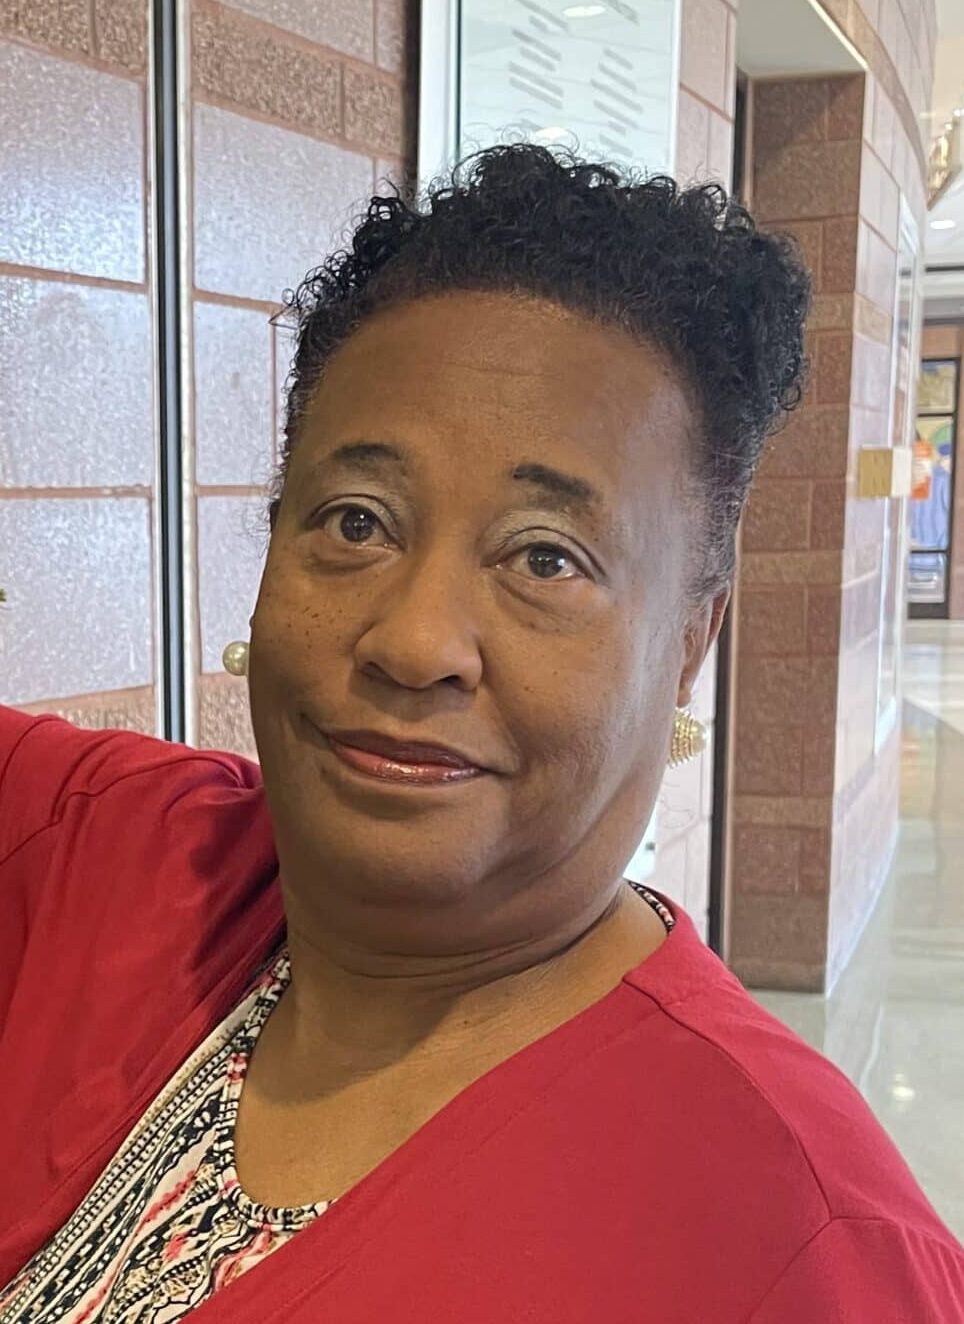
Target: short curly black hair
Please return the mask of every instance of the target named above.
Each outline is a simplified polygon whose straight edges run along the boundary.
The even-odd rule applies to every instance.
[[[564,152],[525,143],[492,148],[471,156],[417,201],[395,196],[373,197],[346,250],[335,253],[284,298],[296,331],[296,351],[289,379],[282,480],[301,416],[333,353],[366,318],[390,305],[449,291],[498,291],[546,298],[602,324],[619,327],[669,355],[697,407],[701,430],[692,465],[706,502],[705,539],[694,591],[699,598],[718,591],[732,580],[737,525],[767,436],[800,399],[805,368],[804,323],[810,300],[810,281],[795,243],[789,236],[759,232],[749,214],[714,183],[682,188],[669,177],[638,178]]]

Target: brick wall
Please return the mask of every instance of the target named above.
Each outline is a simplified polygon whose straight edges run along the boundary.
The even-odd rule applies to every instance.
[[[199,738],[202,745],[253,752],[245,687],[222,672],[220,658],[225,642],[246,637],[267,541],[265,514],[267,489],[280,452],[282,393],[292,349],[289,338],[269,324],[285,288],[293,286],[337,244],[361,204],[385,177],[401,178],[414,159],[414,82],[406,76],[414,33],[405,0],[299,1],[282,7],[270,0],[241,0],[231,5],[192,0],[191,19],[194,318],[194,413],[199,684]]]
[[[10,594],[9,620],[0,636],[0,700],[63,713],[84,723],[153,729],[153,381],[147,228],[146,1],[98,0],[91,5],[35,0],[29,6],[0,0],[0,128],[4,142],[17,144],[0,165],[0,395],[11,404],[0,427],[0,583]],[[181,143],[192,184],[186,229],[192,282],[193,406],[186,428],[185,462],[195,490],[189,556],[200,743],[252,752],[244,688],[220,673],[220,652],[229,639],[245,637],[266,542],[265,499],[279,450],[280,400],[292,346],[269,322],[284,292],[325,256],[380,179],[402,177],[414,156],[414,28],[408,0],[300,0],[281,6],[271,0],[193,1],[188,14],[191,79],[188,141]]]
[[[744,524],[740,578],[734,764],[731,960],[746,982],[799,988],[824,989],[845,962],[885,878],[896,828],[898,768],[897,732],[880,741],[877,702],[884,539],[890,504],[856,498],[856,454],[862,445],[888,443],[900,195],[920,226],[924,220],[923,145],[918,116],[928,96],[934,37],[933,5],[882,0],[879,4],[829,3],[825,5],[869,63],[867,76],[785,80],[754,85],[753,208],[765,223],[796,232],[814,274],[815,306],[810,325],[811,382],[804,406],[767,454]]]
[[[736,87],[736,6],[725,0],[682,0],[680,35],[680,81],[677,112],[676,177],[684,183],[716,179],[729,188],[732,168]],[[706,936],[709,899],[710,836],[713,807],[713,737],[701,757],[686,766],[666,772],[658,801],[657,850],[653,885],[687,908],[699,930]],[[714,716],[716,656],[708,658],[694,695],[693,712],[711,729]]]
[[[683,182],[714,177],[729,185],[733,151],[733,123],[736,95],[736,39],[737,5],[726,0],[681,0],[680,41],[680,82],[677,117],[676,176]]]
[[[0,583],[10,598],[0,630],[0,701],[57,710],[92,725],[113,724],[151,732],[155,727],[152,568],[152,535],[154,458],[150,278],[147,250],[145,77],[146,1],[21,4],[0,0],[0,395]]]

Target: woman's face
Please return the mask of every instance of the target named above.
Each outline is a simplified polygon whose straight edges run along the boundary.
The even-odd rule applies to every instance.
[[[700,516],[686,468],[696,426],[680,380],[662,355],[546,301],[462,292],[396,307],[366,322],[336,354],[299,427],[253,622],[250,678],[253,719],[286,884],[315,890],[322,910],[344,903],[392,910],[400,944],[415,948],[452,940],[453,915],[463,916],[473,940],[537,930],[548,908],[582,914],[615,885],[644,828],[663,773],[674,704],[686,701],[714,627],[713,603],[695,610],[688,597]],[[378,780],[344,765],[326,735],[362,731],[456,748],[484,770],[479,776],[442,785],[415,786]],[[409,906],[423,919],[406,929]]]

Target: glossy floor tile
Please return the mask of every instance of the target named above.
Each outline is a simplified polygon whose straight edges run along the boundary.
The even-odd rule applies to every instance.
[[[757,993],[763,1003],[853,1078],[901,1150],[942,1217],[959,1237],[964,1238],[964,623],[911,622],[905,647],[901,830],[894,868],[880,903],[851,962],[830,997],[776,993]]]

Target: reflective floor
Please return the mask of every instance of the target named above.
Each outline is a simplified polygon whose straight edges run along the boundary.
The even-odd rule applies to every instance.
[[[767,1007],[841,1067],[858,1085],[912,1167],[939,1213],[958,1236],[964,1239],[964,623],[911,622],[904,657],[902,824],[896,861],[889,884],[851,962],[829,1000],[809,995],[758,993]]]

